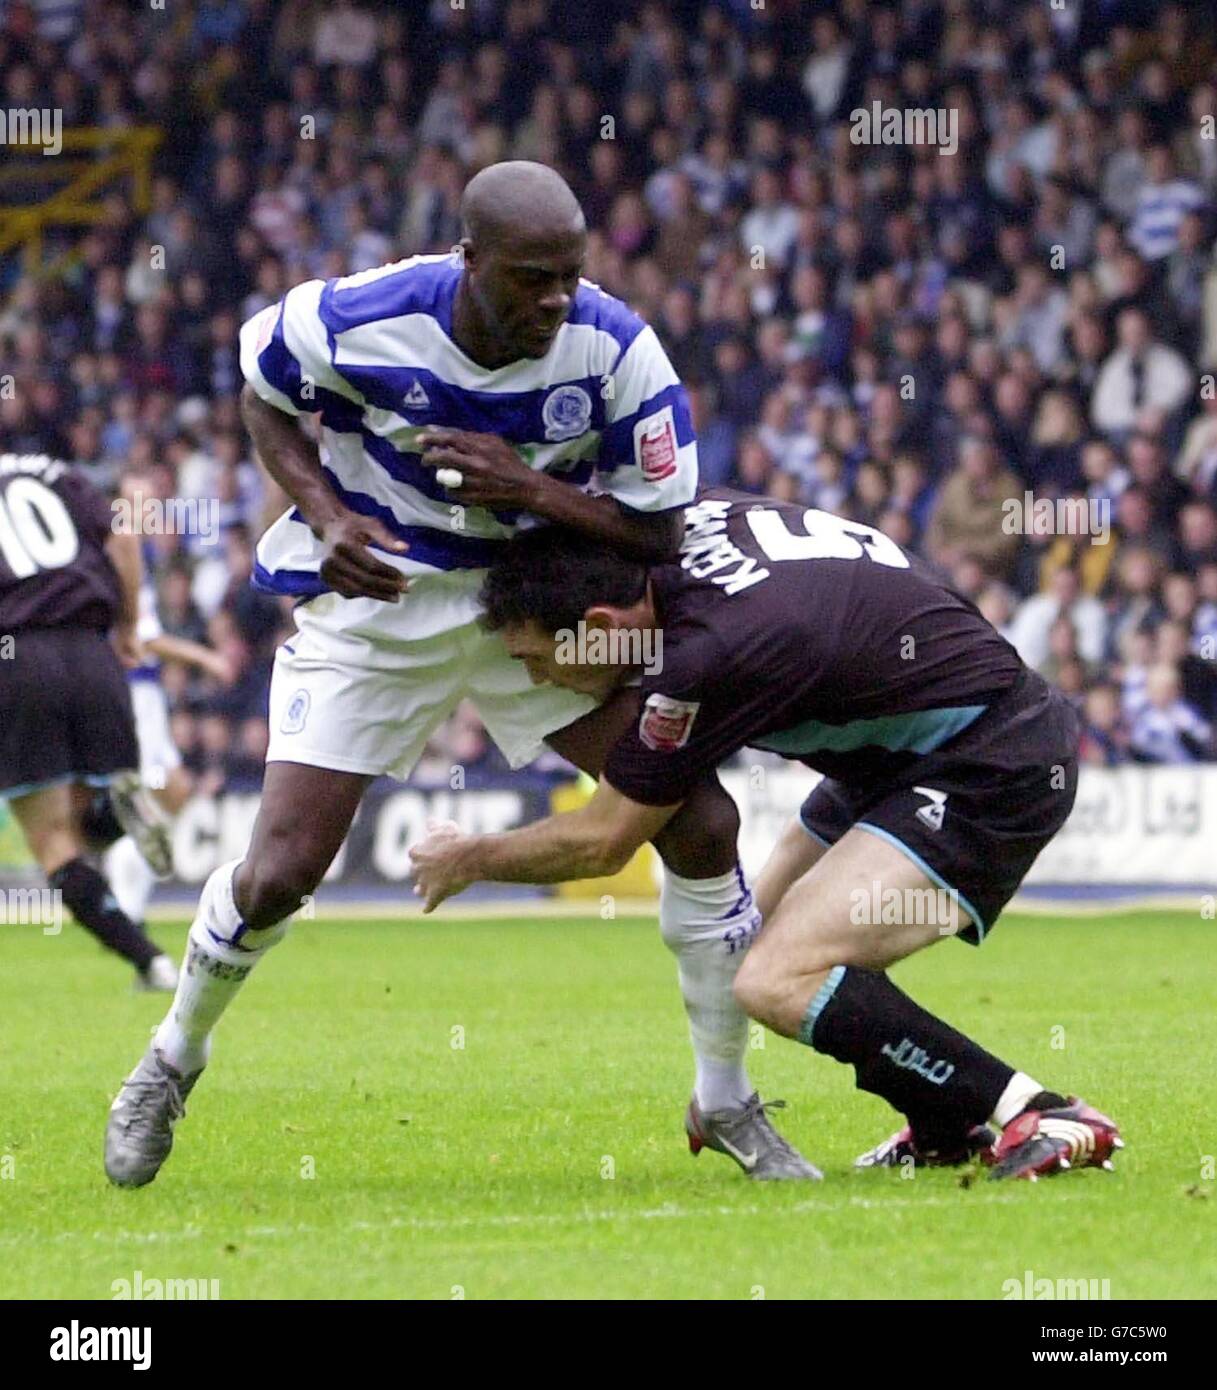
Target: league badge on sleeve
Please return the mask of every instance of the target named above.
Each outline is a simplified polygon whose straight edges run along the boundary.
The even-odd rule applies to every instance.
[[[634,427],[635,456],[644,477],[649,482],[658,483],[673,475],[677,470],[677,436],[672,406],[665,406],[662,410],[636,423]]]
[[[699,702],[680,701],[654,692],[647,699],[640,719],[639,736],[644,745],[654,751],[673,752],[685,746],[689,739],[694,721],[700,706]]]
[[[277,321],[280,310],[278,304],[272,304],[263,310],[254,321],[259,323],[255,345],[255,356],[259,356],[271,340]]]

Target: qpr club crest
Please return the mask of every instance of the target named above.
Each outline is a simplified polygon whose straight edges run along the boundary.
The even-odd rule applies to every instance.
[[[307,690],[300,689],[292,696],[284,713],[280,727],[282,733],[289,735],[299,733],[303,728],[307,718],[311,701]]]
[[[700,702],[681,701],[654,692],[647,699],[640,718],[639,736],[644,745],[654,751],[673,752],[687,745],[695,718],[700,707]]]
[[[545,427],[545,437],[548,441],[557,442],[573,438],[585,433],[590,425],[592,410],[591,398],[585,390],[577,385],[567,384],[556,388],[546,397],[542,410],[542,416]]]

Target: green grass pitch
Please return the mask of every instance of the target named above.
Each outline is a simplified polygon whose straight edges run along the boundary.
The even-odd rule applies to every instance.
[[[671,961],[651,920],[447,920],[301,922],[259,969],[220,1028],[212,1064],[195,1093],[169,1163],[151,1188],[119,1192],[105,1182],[99,1157],[108,1102],[165,1008],[165,997],[130,994],[127,972],[72,926],[51,938],[30,927],[4,930],[0,1088],[0,1296],[108,1298],[123,1278],[219,1280],[220,1298],[771,1298],[865,1297],[1001,1299],[1006,1279],[1109,1279],[1112,1298],[1212,1298],[1217,1292],[1217,1137],[1213,1112],[1217,976],[1212,923],[1162,912],[1060,920],[1009,915],[981,951],[946,942],[896,970],[896,979],[921,1001],[1052,1087],[1076,1090],[1120,1120],[1128,1143],[1114,1173],[1078,1172],[1036,1184],[999,1184],[949,1171],[852,1173],[851,1159],[892,1130],[894,1115],[877,1099],[854,1092],[848,1070],[772,1035],[749,1058],[762,1094],[789,1100],[779,1125],[827,1174],[823,1184],[755,1185],[719,1154],[688,1155],[681,1124],[692,1069]],[[183,926],[156,931],[178,952]]]

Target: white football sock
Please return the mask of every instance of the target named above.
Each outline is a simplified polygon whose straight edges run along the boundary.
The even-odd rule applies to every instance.
[[[1024,1073],[1015,1072],[1008,1083],[996,1105],[990,1121],[1001,1130],[1024,1110],[1033,1097],[1045,1089],[1040,1083]]]
[[[185,955],[174,1000],[156,1034],[155,1043],[170,1064],[185,1074],[204,1067],[210,1054],[210,1032],[259,959],[287,933],[287,922],[253,932],[242,924],[233,896],[233,876],[242,861],[236,860],[219,867],[206,882],[188,936]]]
[[[103,870],[121,910],[134,922],[143,923],[156,879],[154,872],[140,853],[133,839],[124,836],[107,850],[103,862]]]
[[[736,1107],[753,1094],[744,1065],[749,1020],[736,1003],[731,992],[735,976],[761,921],[741,869],[735,871],[709,879],[685,879],[665,868],[660,899],[660,930],[665,943],[677,958],[680,987],[688,1017],[696,1066],[695,1095],[703,1112]]]

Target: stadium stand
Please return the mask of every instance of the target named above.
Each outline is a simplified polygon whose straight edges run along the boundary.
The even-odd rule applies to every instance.
[[[175,735],[204,792],[257,784],[266,738],[264,709],[271,653],[291,622],[283,602],[250,589],[251,543],[283,502],[251,456],[236,413],[238,324],[296,283],[451,247],[459,236],[457,199],[472,172],[507,156],[544,160],[562,170],[583,202],[592,231],[587,274],[652,321],[692,392],[704,477],[873,522],[936,562],[1084,712],[1086,761],[1182,763],[1217,757],[1217,259],[1217,68],[1212,4],[1047,3],[689,0],[580,6],[524,0],[381,4],[208,0],[159,8],[91,0],[0,0],[0,105],[10,119],[0,194],[0,449],[69,456],[109,488],[129,469],[152,498],[196,503],[194,530],[148,538],[165,630],[210,641],[230,658],[230,682],[169,672]],[[949,112],[956,123],[938,142],[855,144],[859,110]],[[432,748],[434,766],[498,767],[476,720],[461,711]],[[58,112],[66,140],[57,158],[14,138],[15,111]]]

